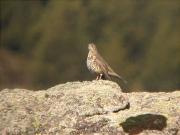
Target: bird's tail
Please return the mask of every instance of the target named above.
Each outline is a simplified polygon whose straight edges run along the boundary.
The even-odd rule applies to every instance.
[[[112,72],[108,72],[109,75],[112,76],[116,77],[120,79],[126,84],[127,84],[127,81],[117,74],[118,73]]]

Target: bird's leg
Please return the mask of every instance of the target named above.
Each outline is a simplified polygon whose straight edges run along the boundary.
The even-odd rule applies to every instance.
[[[100,74],[99,77],[99,79],[102,79],[103,74]]]
[[[96,80],[99,80],[99,75],[97,75]]]

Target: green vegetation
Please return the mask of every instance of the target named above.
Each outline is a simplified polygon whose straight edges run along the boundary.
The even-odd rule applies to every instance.
[[[81,80],[89,80],[93,78],[87,69],[85,64],[87,53],[87,43],[94,42],[102,55],[114,69],[118,73],[128,81],[128,87],[135,89],[147,89],[151,91],[159,89],[163,89],[172,90],[180,87],[180,15],[180,0],[158,0],[144,1],[122,0],[118,1],[100,0],[75,0],[71,1],[63,0],[56,0],[26,1],[16,0],[12,1],[8,0],[0,0],[1,11],[0,22],[1,23],[0,32],[1,36],[0,55],[0,88],[11,87],[23,87],[35,89],[40,88],[46,88],[56,84],[68,81]]]

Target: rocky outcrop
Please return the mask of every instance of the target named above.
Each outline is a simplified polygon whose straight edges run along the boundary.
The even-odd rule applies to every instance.
[[[99,81],[70,82],[52,87],[46,90],[32,91],[24,89],[5,89],[0,92],[0,130],[2,134],[45,134],[74,135],[83,134],[90,135],[94,133],[100,135],[104,134],[111,135],[124,135],[128,134],[132,135],[136,134],[145,135],[175,135],[180,134],[180,92],[178,91],[167,93],[163,92],[153,93],[143,92],[123,93],[118,85],[115,82],[99,80]]]

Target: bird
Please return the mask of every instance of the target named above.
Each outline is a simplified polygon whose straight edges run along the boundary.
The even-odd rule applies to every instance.
[[[125,80],[112,69],[109,65],[102,57],[99,53],[97,49],[95,44],[93,43],[89,43],[88,46],[88,50],[89,50],[86,63],[87,65],[87,69],[88,67],[89,71],[97,75],[96,80],[104,79],[109,80],[111,80],[111,77],[115,77],[121,79],[126,85],[127,81]]]

